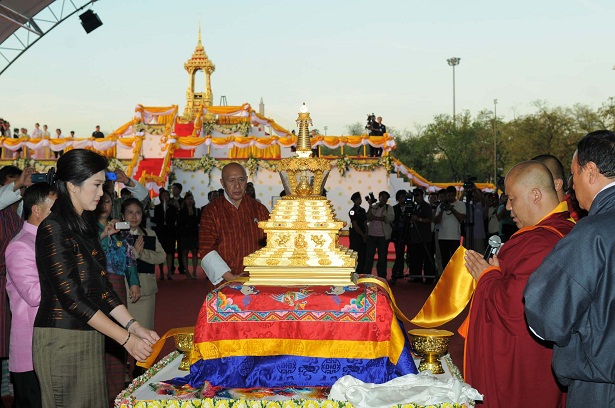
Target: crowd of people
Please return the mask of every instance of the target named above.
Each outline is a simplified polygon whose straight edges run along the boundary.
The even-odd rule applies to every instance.
[[[472,230],[472,244],[470,249],[484,253],[489,237],[498,235],[504,243],[517,229],[512,219],[510,211],[506,207],[507,195],[494,192],[485,193],[471,185],[471,201],[468,200],[469,193],[466,189],[460,197],[457,188],[452,186],[428,194],[425,190],[417,187],[409,191],[399,190],[395,194],[396,205],[388,205],[389,193],[385,191],[380,192],[377,199],[372,193],[364,198],[368,205],[367,210],[361,207],[363,200],[360,192],[356,192],[350,197],[354,205],[349,212],[350,224],[349,232],[350,248],[358,253],[357,272],[371,275],[376,253],[378,254],[376,269],[378,276],[385,279],[390,276],[389,284],[395,284],[397,280],[406,278],[412,281],[435,282],[467,233],[466,229]],[[391,270],[387,270],[387,261],[390,242],[394,243],[395,257]],[[472,208],[473,224],[466,222],[466,214],[469,204]]]
[[[454,187],[428,194],[420,188],[396,192],[396,205],[389,205],[389,192],[352,195],[350,246],[358,253],[357,272],[371,274],[377,252],[376,275],[386,280],[388,243],[394,241],[396,257],[390,272],[392,284],[403,277],[427,283],[437,278],[464,237],[471,236],[472,246],[465,251],[465,266],[477,283],[468,318],[459,330],[465,338],[465,380],[485,395],[484,406],[521,406],[529,402],[538,406],[612,406],[615,387],[609,346],[615,342],[612,327],[614,244],[611,231],[615,224],[615,132],[591,132],[580,141],[572,161],[572,179],[567,181],[560,161],[546,154],[514,166],[505,178],[505,194],[485,193],[468,184],[462,197]],[[146,226],[151,204],[147,189],[118,169],[109,177],[107,158],[89,150],[73,149],[60,156],[52,183],[32,183],[32,168],[2,167],[0,176],[0,296],[8,295],[13,324],[9,326],[8,304],[0,301],[0,357],[7,356],[17,406],[69,406],[108,407],[128,379],[127,361],[145,361],[159,337],[154,328],[158,265],[161,279],[173,279],[176,254],[187,279],[195,277],[199,261],[206,275],[208,290],[244,275],[243,258],[265,245],[266,235],[257,223],[269,219],[268,209],[257,200],[244,166],[231,162],[222,169],[220,190],[210,191],[208,204],[199,210],[190,191],[183,195],[179,182],[160,192],[160,203],[153,208],[153,230]],[[483,253],[490,235],[498,235],[504,243],[498,254],[487,260]],[[124,186],[118,198],[115,193],[116,182]],[[141,374],[135,367],[131,375]]]
[[[7,120],[0,118],[0,136],[4,137],[17,139],[22,138],[40,138],[53,139],[76,138],[75,131],[71,130],[68,135],[65,135],[60,128],[50,131],[47,124],[40,125],[39,123],[35,123],[33,129],[29,133],[28,128],[24,127],[19,128],[15,127],[11,129],[11,123]],[[11,158],[25,158],[46,159],[57,158],[63,154],[62,150],[55,151],[48,148],[33,149],[21,147],[14,151],[4,148],[2,152],[2,158],[6,159]],[[100,127],[98,124],[91,135],[94,138],[105,138],[104,134],[100,131]]]

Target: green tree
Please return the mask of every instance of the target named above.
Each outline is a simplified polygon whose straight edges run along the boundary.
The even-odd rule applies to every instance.
[[[591,120],[585,111],[581,116],[579,121],[575,116],[573,109],[558,107],[552,108],[543,102],[536,102],[537,112],[517,118],[508,124],[501,147],[504,153],[506,165],[504,169],[506,171],[516,164],[541,154],[551,154],[560,159],[566,168],[569,169],[572,155],[575,149],[576,143],[587,131],[583,130]],[[581,108],[578,112],[584,112]]]
[[[361,135],[366,132],[365,131],[365,125],[362,123],[357,121],[351,124],[346,125],[345,127],[345,131],[346,131],[348,135]]]

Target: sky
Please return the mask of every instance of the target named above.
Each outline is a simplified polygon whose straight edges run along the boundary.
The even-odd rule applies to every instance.
[[[189,77],[182,66],[196,48],[199,22],[205,51],[216,67],[211,80],[215,106],[224,94],[229,105],[248,103],[256,110],[263,97],[266,115],[291,131],[301,104],[307,103],[315,128],[329,135],[347,135],[346,125],[365,121],[368,112],[377,114],[387,126],[412,131],[431,122],[436,115],[453,113],[453,70],[447,63],[448,57],[462,58],[455,70],[456,111],[476,114],[482,110],[493,110],[497,98],[497,116],[506,120],[535,111],[533,101],[546,101],[551,106],[572,106],[578,102],[597,108],[615,93],[615,60],[613,28],[614,0],[522,0],[512,1],[484,0],[383,0],[378,2],[358,0],[263,1],[235,0],[220,1],[100,0],[91,7],[103,21],[103,26],[86,35],[76,14],[46,35],[0,76],[1,95],[0,116],[10,121],[12,126],[32,129],[35,122],[87,138],[98,124],[105,135],[132,119],[136,105],[153,106],[179,105],[182,113]]]

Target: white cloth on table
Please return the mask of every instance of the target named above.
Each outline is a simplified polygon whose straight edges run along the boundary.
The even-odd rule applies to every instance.
[[[476,390],[469,385],[455,378],[449,378],[445,381],[438,378],[429,372],[422,372],[418,374],[410,374],[396,378],[386,383],[381,384],[365,383],[351,376],[347,375],[335,382],[329,394],[329,399],[333,400],[350,402],[357,408],[388,408],[395,405],[407,403],[426,405],[444,403],[452,403],[467,404],[475,400],[482,400],[483,396]]]

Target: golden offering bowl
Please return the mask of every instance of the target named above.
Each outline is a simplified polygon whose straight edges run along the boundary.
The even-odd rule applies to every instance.
[[[194,333],[180,333],[174,335],[174,337],[176,348],[184,354],[179,366],[179,370],[190,370],[190,365],[191,357],[194,350]]]
[[[411,345],[412,349],[421,359],[418,369],[420,371],[430,370],[434,374],[443,374],[444,370],[439,358],[447,354],[451,336],[453,336],[452,332],[446,330],[428,329],[414,329],[409,331]]]

